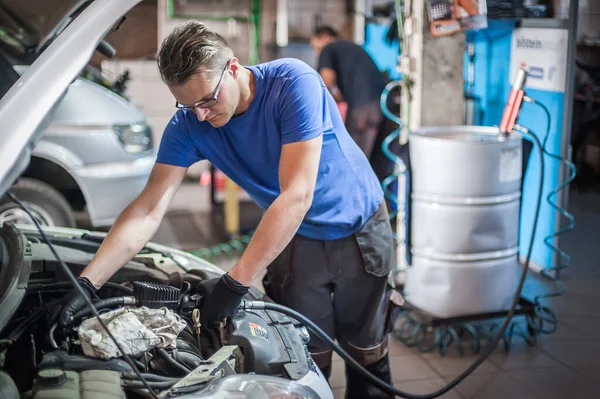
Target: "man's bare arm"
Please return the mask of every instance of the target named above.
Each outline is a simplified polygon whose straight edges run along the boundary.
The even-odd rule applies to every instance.
[[[165,213],[171,201],[184,178],[187,168],[157,163],[154,167],[144,190],[118,217],[93,259],[81,274],[81,277],[87,277],[97,289],[101,286],[116,272],[142,249],[156,232]]]
[[[312,203],[320,159],[322,142],[322,134],[318,137],[310,140],[283,145],[279,169],[280,194],[265,213],[246,250],[239,261],[229,273],[231,277],[245,285],[250,285],[260,274],[287,246],[297,231]]]
[[[324,83],[327,88],[333,96],[336,102],[340,102],[344,101],[343,97],[337,85],[337,76],[335,70],[330,68],[320,68],[319,73]]]

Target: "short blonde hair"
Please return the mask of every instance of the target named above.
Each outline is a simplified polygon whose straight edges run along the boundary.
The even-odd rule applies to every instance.
[[[162,79],[167,85],[172,86],[183,84],[192,76],[197,73],[204,72],[212,75],[221,73],[228,60],[233,57],[233,52],[223,37],[200,22],[191,20],[177,26],[163,41],[157,59],[158,67]]]

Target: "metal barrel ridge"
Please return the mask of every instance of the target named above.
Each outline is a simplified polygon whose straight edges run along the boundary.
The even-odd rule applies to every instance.
[[[515,293],[518,274],[518,249],[522,170],[522,137],[516,134],[501,136],[498,128],[475,126],[424,127],[409,134],[412,181],[411,208],[411,243],[412,263],[406,272],[405,297],[411,305],[437,317],[451,317],[507,310]]]

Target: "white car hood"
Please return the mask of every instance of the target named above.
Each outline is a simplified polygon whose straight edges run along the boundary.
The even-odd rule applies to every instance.
[[[23,74],[0,101],[0,125],[2,129],[0,136],[0,196],[4,194],[27,167],[32,150],[50,120],[53,110],[70,85],[89,61],[99,43],[120,18],[142,0],[96,0],[75,19],[52,43]]]

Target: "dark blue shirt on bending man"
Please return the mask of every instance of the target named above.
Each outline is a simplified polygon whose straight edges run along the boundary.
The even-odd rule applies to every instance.
[[[384,76],[368,53],[360,46],[352,42],[342,39],[334,29],[328,26],[323,26],[316,29],[311,38],[311,44],[318,58],[317,69],[321,75],[326,86],[338,102],[345,101],[348,106],[346,121],[346,126],[351,136],[367,156],[371,157],[382,120],[382,113],[379,106],[381,94],[386,84]]]

